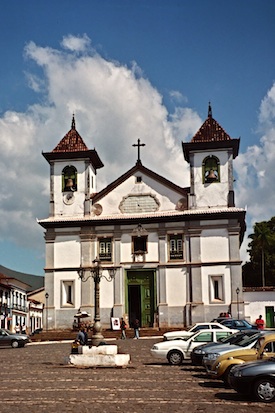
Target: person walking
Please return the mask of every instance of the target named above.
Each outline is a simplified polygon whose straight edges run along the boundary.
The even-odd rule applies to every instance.
[[[263,330],[264,328],[264,323],[265,325],[263,318],[262,320],[262,315],[259,315],[259,316],[255,323],[256,323],[257,329],[259,330]]]
[[[122,317],[120,323],[121,335],[121,339],[126,339],[126,323]]]
[[[136,320],[133,323],[134,332],[135,334],[134,339],[139,339],[139,332],[140,324],[138,319],[134,319]]]

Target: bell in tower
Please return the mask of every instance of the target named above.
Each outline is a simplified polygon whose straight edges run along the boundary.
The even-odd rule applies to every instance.
[[[215,171],[212,169],[210,169],[210,170],[206,172],[205,177],[205,182],[209,182],[207,183],[213,182],[218,180],[218,176],[217,171]]]

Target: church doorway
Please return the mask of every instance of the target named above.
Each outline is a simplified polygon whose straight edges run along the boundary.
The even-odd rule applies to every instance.
[[[140,327],[153,327],[154,321],[154,315],[156,310],[155,295],[155,271],[139,270],[137,271],[127,271],[126,305],[130,327],[136,318],[140,321]]]

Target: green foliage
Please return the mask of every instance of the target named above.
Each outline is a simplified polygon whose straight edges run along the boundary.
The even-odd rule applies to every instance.
[[[255,233],[248,235],[251,241],[248,245],[248,250],[250,257],[250,261],[243,265],[243,286],[275,286],[275,216],[269,221],[265,221],[256,223],[253,228]]]

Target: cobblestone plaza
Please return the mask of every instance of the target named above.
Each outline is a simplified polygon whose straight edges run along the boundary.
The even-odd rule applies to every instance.
[[[71,343],[34,343],[18,349],[4,348],[0,349],[1,374],[1,393],[0,412],[34,413],[41,412],[110,412],[141,412],[173,412],[236,413],[249,413],[252,409],[254,413],[260,413],[264,409],[266,413],[274,411],[274,404],[266,405],[256,402],[238,394],[232,390],[224,387],[222,382],[216,382],[206,377],[203,370],[193,366],[187,361],[181,366],[171,366],[167,363],[161,363],[152,358],[149,348],[161,338],[137,339],[109,341],[118,344],[120,353],[129,353],[131,357],[131,364],[126,368],[78,368],[68,365],[66,361],[71,351]]]

